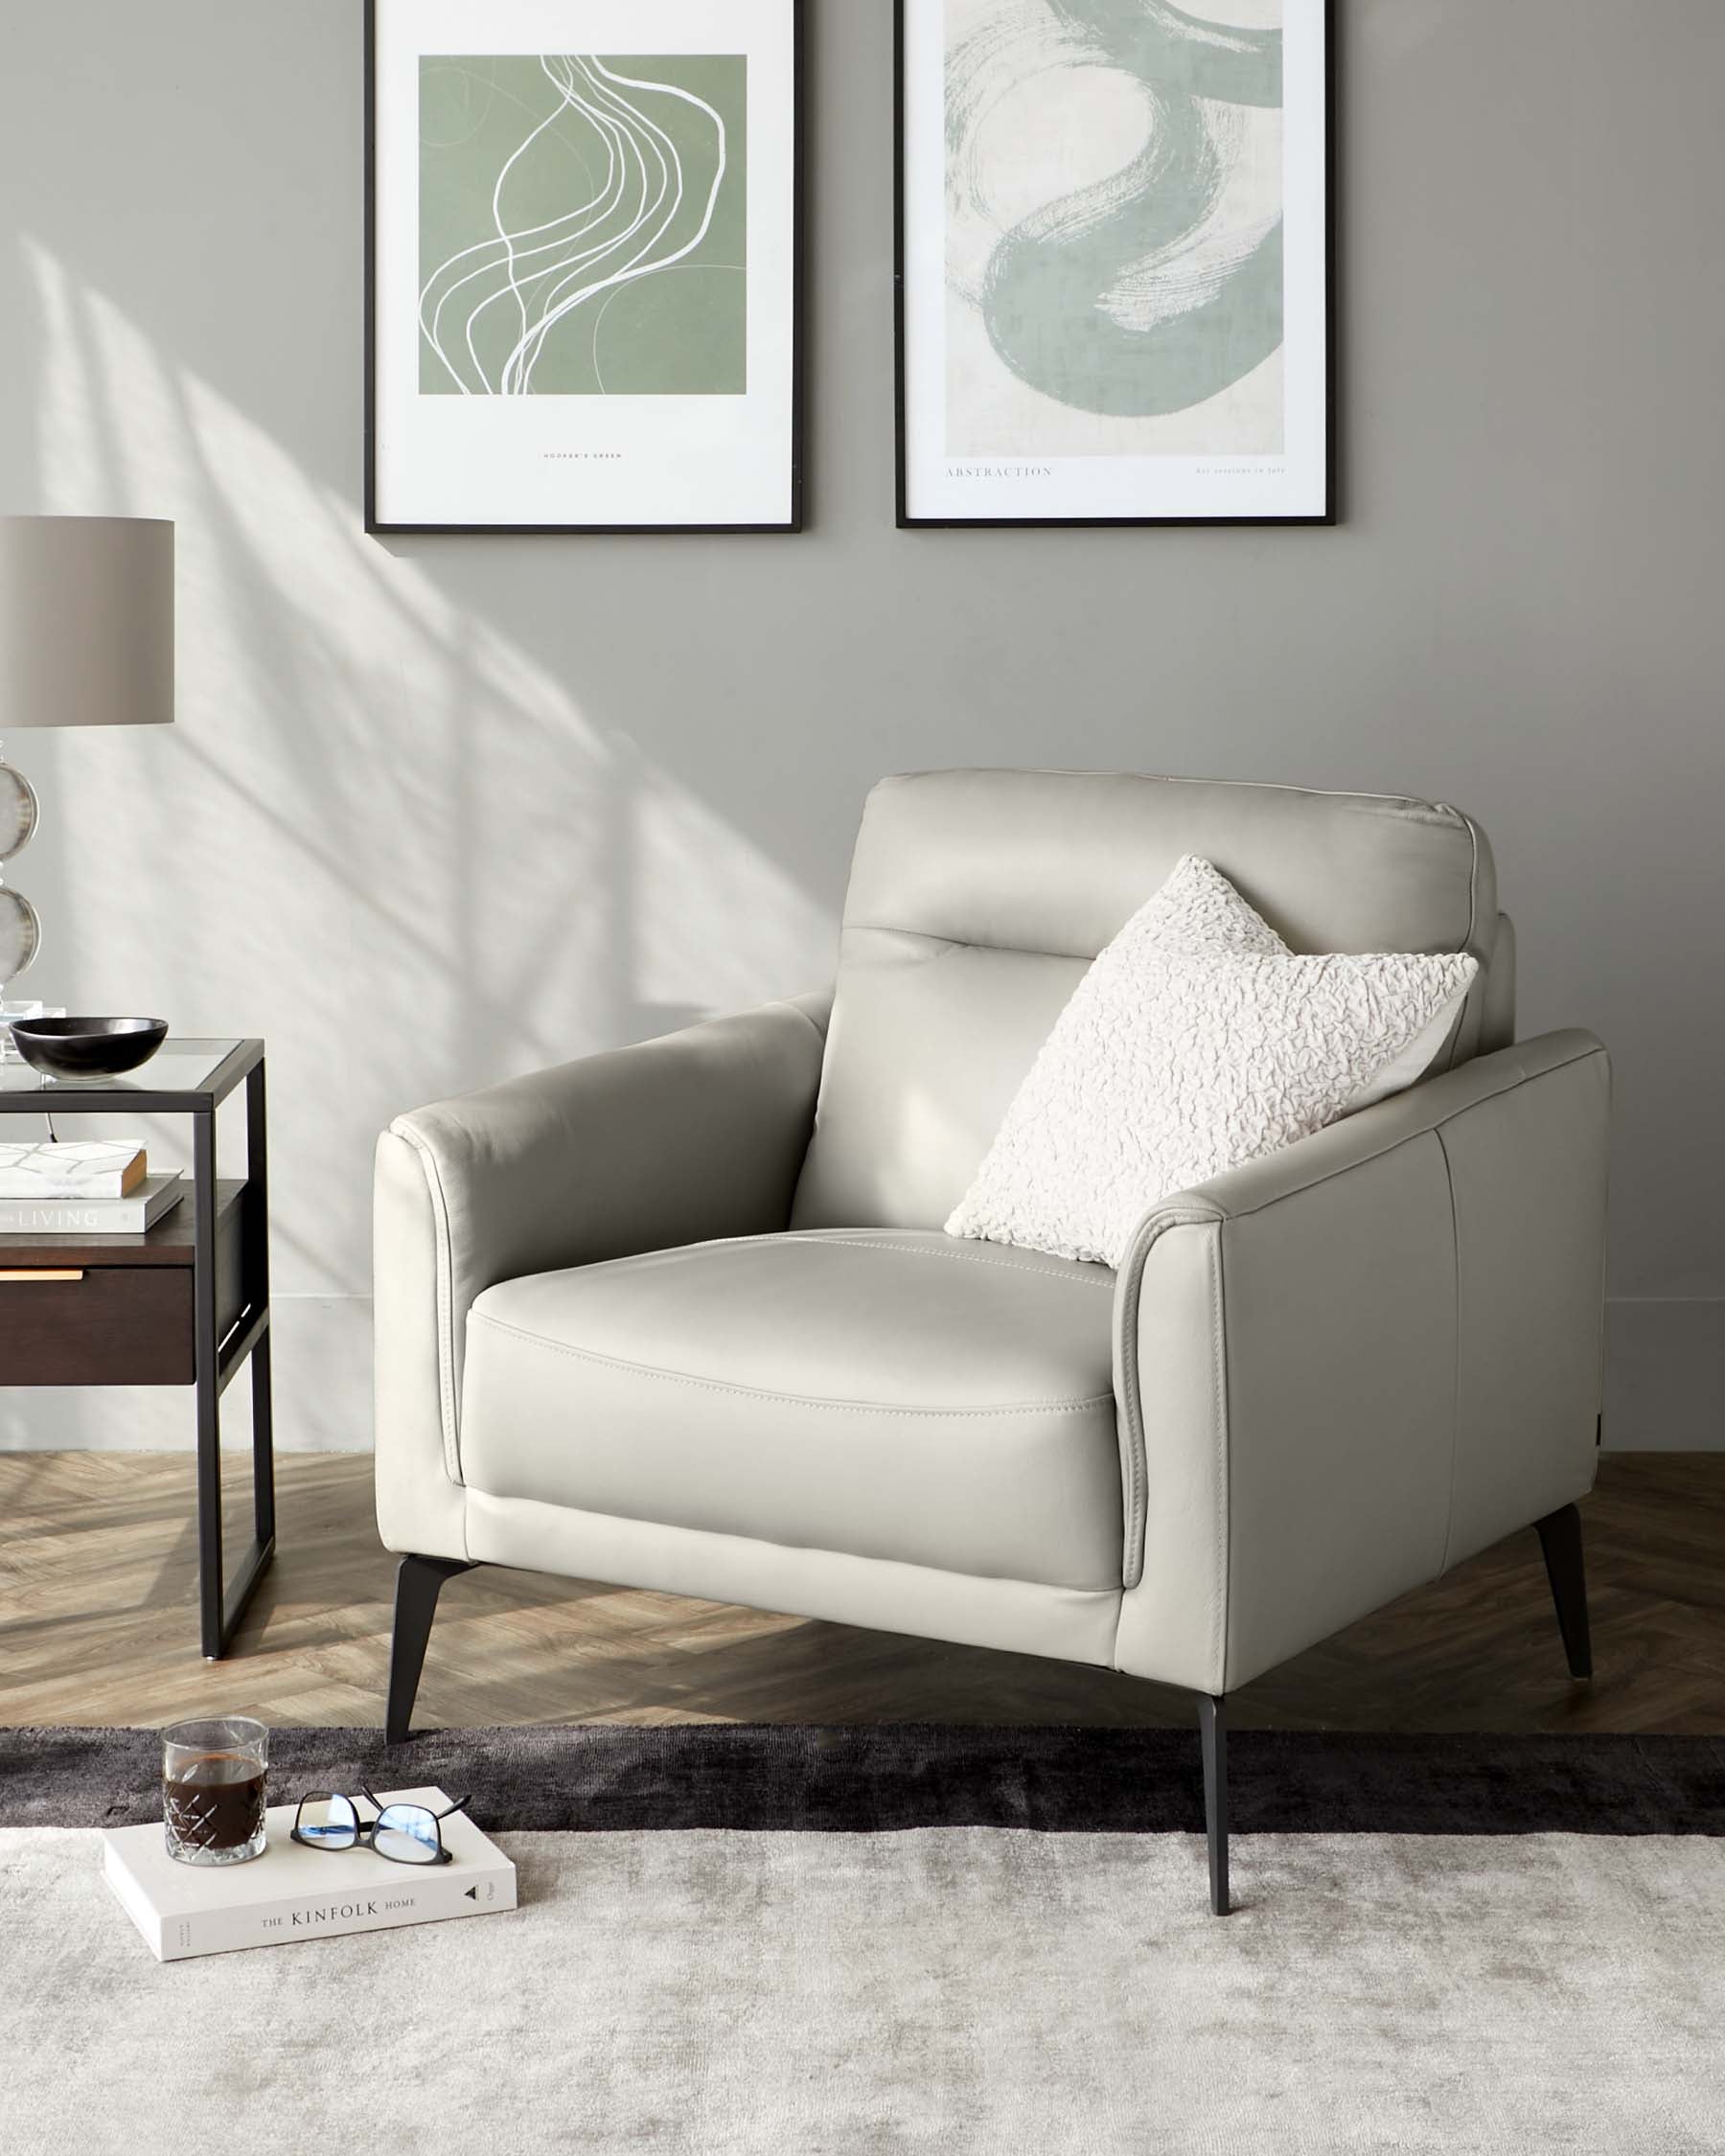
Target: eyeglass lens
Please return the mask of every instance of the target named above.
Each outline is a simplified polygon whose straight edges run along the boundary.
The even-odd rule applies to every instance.
[[[391,1804],[381,1811],[373,1835],[373,1845],[379,1853],[397,1861],[411,1863],[436,1862],[440,1848],[439,1829],[433,1813],[422,1807]]]
[[[301,1837],[320,1846],[341,1848],[352,1846],[357,1839],[358,1820],[356,1808],[347,1797],[337,1794],[321,1794],[307,1797],[301,1808],[298,1823]]]

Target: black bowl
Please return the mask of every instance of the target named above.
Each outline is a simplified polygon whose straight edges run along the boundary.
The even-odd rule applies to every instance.
[[[168,1033],[168,1021],[150,1018],[76,1016],[13,1021],[10,1029],[23,1060],[43,1073],[65,1080],[120,1075],[141,1067],[157,1051]]]

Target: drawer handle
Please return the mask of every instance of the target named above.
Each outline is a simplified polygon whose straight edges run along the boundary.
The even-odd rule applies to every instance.
[[[0,1269],[0,1285],[12,1283],[21,1284],[32,1283],[79,1282],[84,1277],[83,1270],[45,1270],[41,1269],[22,1270]]]

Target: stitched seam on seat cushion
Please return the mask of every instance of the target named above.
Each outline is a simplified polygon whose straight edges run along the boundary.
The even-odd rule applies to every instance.
[[[818,1230],[790,1230],[787,1238],[827,1248],[838,1247],[869,1250],[884,1250],[1013,1271],[1027,1277],[1106,1289],[1112,1294],[1117,1277],[1105,1268],[1097,1268],[1093,1275],[1048,1272],[1001,1258],[981,1256],[962,1250],[862,1240]]]
[[[977,1409],[840,1401],[807,1394],[779,1392],[666,1370],[566,1344],[517,1327],[489,1314],[472,1310],[469,1319],[547,1351],[620,1370],[632,1375],[724,1394],[830,1411],[913,1418],[985,1419],[1028,1413],[1077,1413],[1114,1403],[1113,1389],[1079,1398],[1024,1401]]]
[[[707,1237],[699,1242],[632,1253],[613,1259],[594,1261],[591,1267],[559,1268],[564,1271],[595,1270],[600,1266],[641,1266],[686,1252],[770,1246],[794,1240],[808,1247],[842,1247],[866,1250],[885,1250],[1013,1271],[1024,1276],[1102,1288],[1114,1294],[1120,1275],[1100,1265],[1089,1265],[1084,1273],[1048,1272],[998,1256],[984,1256],[969,1238],[948,1238],[956,1248],[878,1242],[837,1231],[809,1228],[768,1230],[743,1235]]]

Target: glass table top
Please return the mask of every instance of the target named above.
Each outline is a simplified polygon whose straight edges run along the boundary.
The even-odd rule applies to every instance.
[[[37,1108],[56,1097],[62,1099],[72,1094],[120,1098],[139,1094],[200,1094],[208,1091],[218,1069],[243,1044],[241,1038],[170,1037],[151,1059],[136,1070],[117,1078],[89,1077],[68,1080],[48,1077],[19,1060],[0,1062],[0,1106],[12,1104],[22,1095]]]

